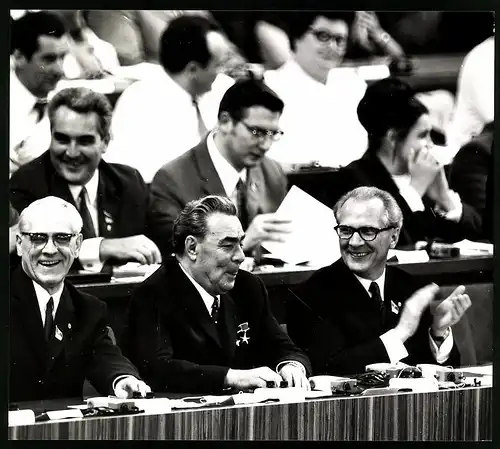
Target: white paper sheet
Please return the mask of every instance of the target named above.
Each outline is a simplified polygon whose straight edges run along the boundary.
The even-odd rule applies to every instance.
[[[274,256],[290,264],[295,264],[307,262],[315,266],[326,266],[337,260],[340,256],[338,237],[334,229],[336,221],[332,210],[319,201],[296,186],[292,187],[275,213],[292,220],[292,232],[286,235],[286,242],[265,242],[261,245]]]

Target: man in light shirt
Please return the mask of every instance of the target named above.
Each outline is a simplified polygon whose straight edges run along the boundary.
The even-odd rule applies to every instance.
[[[288,334],[309,356],[315,373],[336,375],[363,373],[366,365],[381,362],[395,363],[399,361],[409,364],[427,363],[456,366],[460,364],[460,354],[454,341],[452,328],[462,317],[471,304],[464,286],[459,286],[445,299],[440,298],[437,284],[430,284],[419,289],[412,277],[400,269],[386,265],[389,250],[396,246],[402,225],[403,215],[397,203],[391,195],[375,187],[360,187],[343,195],[334,208],[341,254],[341,258],[329,266],[319,270],[307,281],[296,290],[301,302],[293,302],[288,321]]]
[[[50,126],[46,111],[47,97],[64,74],[63,67],[63,62],[69,50],[65,25],[57,15],[44,11],[27,13],[20,18],[12,21],[11,34],[10,106],[9,111],[9,170],[10,176],[21,166],[36,158],[46,150],[50,142]]]
[[[83,231],[84,238],[78,259],[83,268],[99,271],[106,262],[111,265],[134,261],[143,264],[159,263],[161,258],[158,248],[146,235],[148,228],[148,188],[138,171],[125,165],[105,163],[102,159],[109,141],[109,130],[112,112],[110,103],[105,96],[86,88],[69,88],[61,91],[53,97],[48,107],[52,138],[49,150],[17,171],[10,180],[11,203],[17,210],[21,210],[35,200],[50,195],[59,196],[77,207],[81,213],[84,224]]]
[[[129,314],[129,335],[126,353],[137,365],[144,378],[157,391],[175,391],[195,393],[220,393],[225,389],[246,390],[271,385],[280,386],[283,381],[290,387],[310,388],[307,376],[311,374],[307,357],[293,343],[279,325],[271,311],[265,286],[258,277],[239,268],[245,258],[242,246],[244,233],[237,216],[235,206],[228,198],[211,195],[188,203],[175,221],[173,231],[174,255],[165,259],[161,268],[139,286],[132,296]]]
[[[11,273],[10,324],[10,401],[29,401],[47,399],[81,397],[84,380],[86,377],[102,395],[114,394],[121,398],[131,397],[135,391],[144,396],[151,390],[139,377],[137,370],[112,342],[106,324],[106,304],[95,297],[80,292],[64,280],[80,249],[82,241],[82,220],[77,210],[69,203],[57,197],[49,196],[34,202],[21,213],[16,240],[17,252],[22,258],[21,264]]]
[[[217,107],[224,92],[234,82],[231,78],[219,73],[233,54],[233,48],[215,23],[204,17],[192,15],[187,15],[173,19],[162,35],[160,45],[160,62],[165,72],[158,75],[154,80],[143,80],[133,84],[125,90],[118,100],[114,111],[112,125],[112,137],[106,157],[107,161],[126,164],[138,169],[147,183],[151,181],[155,173],[166,163],[190,149],[215,125],[217,117]]]
[[[351,68],[340,68],[347,46],[349,35],[349,28],[354,18],[354,12],[300,12],[290,24],[290,38],[294,56],[277,70],[265,72],[265,81],[283,100],[285,104],[281,123],[284,133],[283,139],[271,148],[268,156],[284,164],[285,171],[293,164],[309,165],[315,162],[325,166],[337,167],[346,165],[361,156],[367,148],[367,134],[357,119],[356,108],[366,89],[366,82]]]
[[[244,252],[251,253],[264,241],[280,241],[290,229],[290,221],[275,214],[287,192],[287,179],[278,163],[266,157],[268,150],[281,136],[279,121],[283,106],[281,99],[261,81],[251,79],[239,81],[229,88],[222,99],[219,108],[217,128],[208,134],[199,144],[174,160],[164,165],[156,174],[151,184],[151,224],[152,236],[164,256],[170,254],[172,247],[172,227],[174,220],[187,203],[208,194],[224,195],[230,198],[238,208],[239,217],[246,234],[243,243]]]

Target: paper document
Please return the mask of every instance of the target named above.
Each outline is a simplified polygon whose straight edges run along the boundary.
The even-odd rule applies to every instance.
[[[460,248],[460,255],[463,256],[491,255],[493,255],[494,251],[494,247],[492,243],[475,242],[465,239],[461,241],[453,244],[453,247]]]
[[[142,277],[140,276],[147,277],[153,273],[159,268],[161,264],[151,264],[149,265],[145,264],[141,264],[137,262],[129,262],[124,265],[113,267],[113,277],[117,278]]]
[[[398,260],[398,263],[402,264],[411,263],[421,263],[429,261],[429,256],[426,250],[400,250],[390,249],[388,255],[388,260],[395,256]]]
[[[332,210],[319,201],[296,186],[292,187],[277,210],[276,215],[292,219],[292,232],[285,235],[285,242],[263,242],[262,246],[267,250],[272,253],[273,257],[280,259],[289,264],[296,264],[306,262],[319,267],[328,265],[339,259],[340,253],[338,237],[334,229],[336,221]]]

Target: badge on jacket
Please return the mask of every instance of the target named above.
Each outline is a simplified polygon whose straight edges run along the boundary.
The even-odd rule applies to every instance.
[[[103,211],[104,219],[106,227],[106,231],[111,232],[114,221],[113,218],[110,213],[104,210]]]
[[[60,341],[62,341],[63,337],[63,333],[62,332],[56,324],[55,331],[55,338]]]
[[[240,334],[242,335],[238,335],[238,341],[237,339],[236,344],[238,347],[242,344],[249,344],[250,337],[247,336],[247,333],[250,329],[247,321],[238,325],[239,329],[236,334]]]

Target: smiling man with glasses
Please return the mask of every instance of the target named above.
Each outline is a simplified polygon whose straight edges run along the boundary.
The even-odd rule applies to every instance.
[[[422,287],[409,275],[398,268],[387,266],[388,251],[396,246],[403,221],[401,209],[390,194],[374,187],[360,187],[345,194],[335,205],[334,212],[338,225],[335,229],[339,237],[341,259],[329,266],[318,270],[308,281],[295,290],[301,301],[291,303],[288,325],[288,331],[293,341],[303,348],[310,358],[314,374],[354,374],[364,372],[367,364],[382,362],[415,364],[422,363],[443,364],[456,366],[461,363],[461,356],[454,342],[451,326],[457,323],[471,304],[463,286],[457,287],[454,292],[445,299],[439,298],[439,286],[432,284]]]
[[[290,222],[284,217],[275,216],[276,211],[287,192],[287,179],[278,163],[266,157],[268,150],[284,135],[279,124],[284,105],[283,101],[266,85],[260,80],[248,79],[236,83],[226,91],[219,105],[218,122],[215,129],[202,139],[199,144],[159,170],[151,183],[153,238],[165,257],[172,249],[172,228],[174,220],[186,204],[207,194],[228,196],[238,208],[238,217],[246,233],[242,243],[244,251],[249,254],[265,240],[280,240],[290,228]]]

